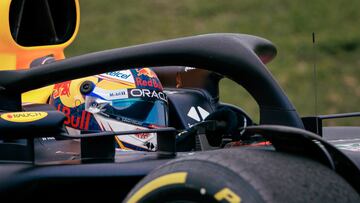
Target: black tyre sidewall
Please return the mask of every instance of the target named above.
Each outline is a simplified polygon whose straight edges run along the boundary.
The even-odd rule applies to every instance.
[[[255,189],[245,181],[242,177],[225,167],[217,164],[202,160],[182,160],[158,169],[141,181],[141,184],[136,186],[128,196],[126,202],[138,191],[155,179],[161,177],[171,174],[182,173],[186,173],[186,181],[181,184],[170,184],[151,191],[142,197],[139,202],[201,202],[232,202],[236,203],[238,199],[242,202],[264,202]]]
[[[167,177],[167,175],[179,173],[186,174],[186,179],[182,182],[162,185],[161,187],[154,187],[141,195],[143,196],[136,202],[176,202],[176,200],[184,200],[182,202],[209,202],[238,202],[238,198],[243,202],[342,202],[360,202],[360,196],[348,182],[329,168],[315,161],[302,157],[284,153],[277,152],[272,150],[238,148],[236,149],[226,149],[197,153],[192,156],[185,156],[176,160],[171,161],[156,169],[138,183],[128,195],[125,201],[126,203],[140,190],[162,177]],[[215,198],[223,189],[227,189],[221,198]],[[172,178],[164,179],[170,183]],[[206,191],[205,195],[202,194],[204,190]]]

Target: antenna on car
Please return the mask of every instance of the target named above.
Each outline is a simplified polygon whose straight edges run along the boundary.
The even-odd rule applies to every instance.
[[[314,106],[315,114],[317,117],[318,113],[317,104],[318,104],[317,91],[317,74],[316,63],[317,57],[316,57],[315,36],[315,32],[313,32],[312,35],[313,50],[314,54],[313,63],[313,75],[314,91]]]
[[[313,50],[314,55],[313,56],[313,74],[314,92],[314,111],[316,118],[318,115],[318,111],[317,107],[318,105],[317,88],[317,71],[316,62],[317,60],[315,42],[316,44],[316,39],[315,32],[312,32],[312,36]],[[317,118],[316,121],[316,126],[318,126],[319,122]],[[316,128],[317,134],[319,134],[318,130],[320,129]]]

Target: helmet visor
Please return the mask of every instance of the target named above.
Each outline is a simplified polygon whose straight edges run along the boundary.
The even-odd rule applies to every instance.
[[[167,111],[168,111],[166,102],[161,100],[157,100],[151,101],[140,98],[135,98],[112,100],[104,100],[97,97],[90,96],[86,96],[85,101],[85,108],[87,112],[93,113],[97,113],[120,121],[125,122],[130,122],[142,126],[146,125],[167,126],[168,122]]]

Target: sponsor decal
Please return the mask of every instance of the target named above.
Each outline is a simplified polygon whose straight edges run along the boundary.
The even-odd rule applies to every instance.
[[[82,112],[81,110],[81,114],[71,114],[71,109],[68,107],[67,107],[60,104],[57,106],[57,110],[64,113],[66,117],[64,124],[70,127],[83,130],[88,130],[91,117],[91,113],[88,112],[83,110]]]
[[[136,125],[142,126],[144,124],[142,122],[134,120],[129,118],[123,117],[118,117],[115,119],[119,120],[123,121],[121,122],[130,123]]]
[[[159,99],[164,101],[167,102],[167,97],[165,93],[160,91],[151,90],[147,89],[130,89],[130,96],[135,97],[143,97],[148,98]]]
[[[147,80],[145,80],[139,77],[136,77],[135,81],[136,85],[136,86],[145,87],[153,87],[158,89],[162,89],[162,86],[158,80],[156,79],[151,78]]]
[[[148,139],[151,134],[152,133],[138,133],[140,134],[135,134],[136,137],[140,139]],[[142,130],[144,129],[137,128],[134,130]]]
[[[55,84],[53,92],[53,97],[56,98],[60,96],[65,96],[69,97],[70,95],[70,87],[71,81],[68,81],[64,82]]]
[[[109,90],[105,90],[101,88],[97,88],[97,86],[93,91],[92,93],[97,95],[102,98],[106,100],[110,100],[123,99],[128,98],[128,94],[127,89]]]
[[[18,112],[16,113],[6,113],[1,115],[1,118],[7,121],[20,123],[31,122],[39,120],[44,118],[49,114],[46,112]]]
[[[128,98],[128,95],[126,90],[116,90],[118,91],[113,91],[109,93],[109,97],[113,99]]]
[[[152,87],[158,89],[162,89],[162,86],[156,75],[151,69],[147,68],[144,68],[140,69],[135,69],[134,75],[138,77],[135,77],[135,83],[137,87]]]
[[[155,149],[155,145],[151,142],[145,142],[144,145],[145,146],[149,149],[147,150],[153,151]]]
[[[128,79],[131,75],[131,73],[127,71],[126,72],[124,71],[125,72],[121,71],[113,71],[115,72],[110,72],[103,74],[105,75],[114,77],[124,79]]]
[[[53,137],[43,137],[45,138],[41,138],[41,140],[46,141],[52,141],[55,140],[53,141],[57,140]]]
[[[141,187],[133,194],[130,197],[127,201],[127,203],[134,203],[141,202],[142,198],[151,193],[161,188],[178,184],[183,184],[186,182],[188,174],[187,172],[176,172],[174,173],[166,174],[156,178],[147,183]]]
[[[187,116],[199,122],[199,121],[203,121],[210,113],[203,108],[199,106],[196,107],[192,106],[189,111],[188,110]]]
[[[125,70],[123,71],[117,71],[111,72],[100,74],[101,77],[113,79],[127,82],[134,83],[134,79],[132,74],[130,70]]]
[[[142,68],[140,69],[136,69],[137,75],[138,77],[142,76],[146,76],[150,78],[157,78],[156,74],[151,70],[148,68]]]

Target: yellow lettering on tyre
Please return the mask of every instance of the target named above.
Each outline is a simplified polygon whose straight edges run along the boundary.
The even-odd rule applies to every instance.
[[[175,184],[182,184],[186,182],[187,173],[185,172],[177,172],[175,173],[167,174],[156,178],[143,186],[128,199],[127,203],[135,203],[142,199],[144,196],[159,188],[170,185]]]
[[[219,201],[225,200],[230,203],[239,203],[241,202],[241,198],[231,190],[228,188],[224,188],[218,192],[214,195],[215,199]]]
[[[11,122],[21,123],[37,121],[38,120],[45,118],[48,114],[47,112],[18,112],[14,113],[6,113],[1,115],[0,117],[4,120]]]

